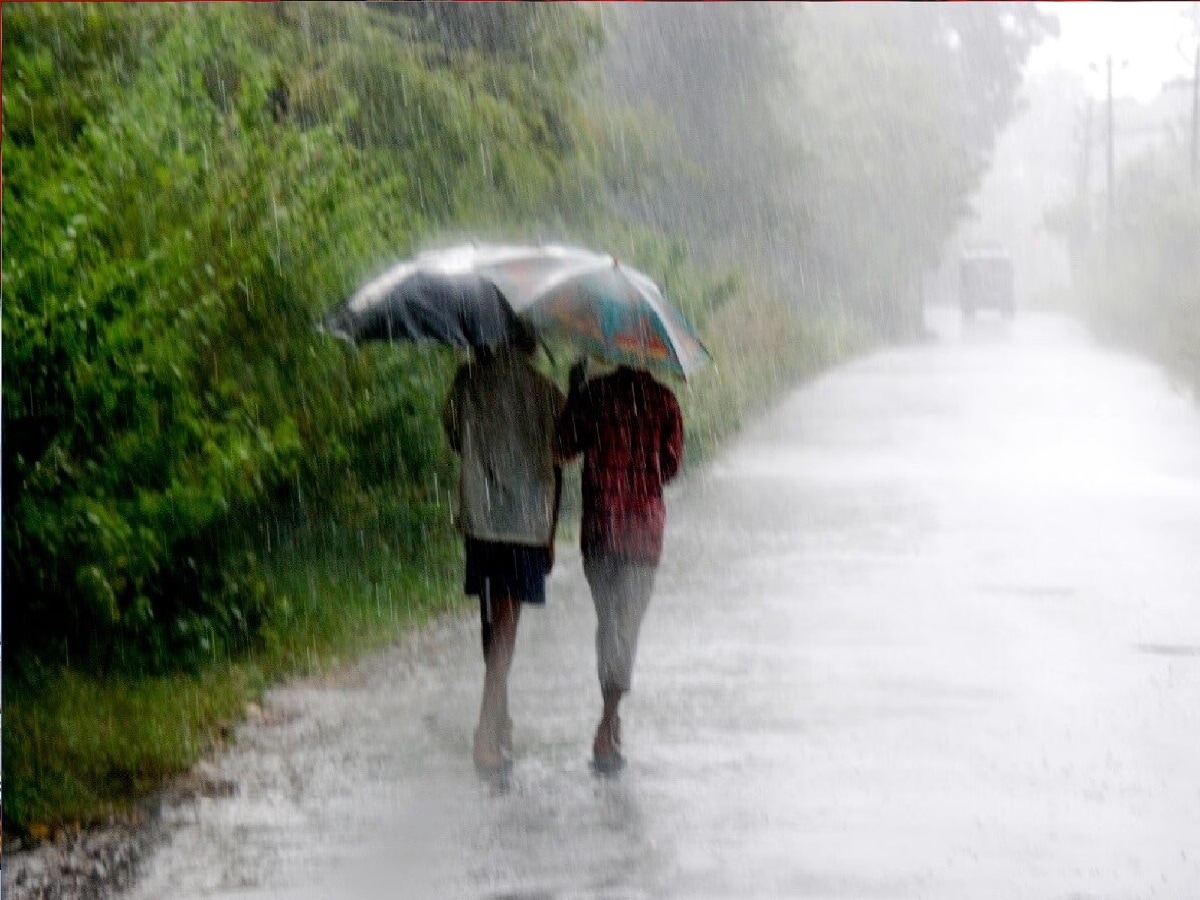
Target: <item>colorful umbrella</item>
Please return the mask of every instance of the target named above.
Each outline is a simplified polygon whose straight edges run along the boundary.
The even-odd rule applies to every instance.
[[[509,245],[465,245],[421,255],[417,262],[450,273],[480,275],[495,285],[517,313],[545,336],[556,336],[599,358],[612,362],[673,372],[686,378],[711,359],[708,352],[681,314],[666,300],[651,277],[606,255],[560,245],[525,246]]]

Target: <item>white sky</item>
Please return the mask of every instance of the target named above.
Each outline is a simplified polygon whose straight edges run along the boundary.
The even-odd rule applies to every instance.
[[[1033,51],[1028,70],[1034,74],[1058,67],[1086,75],[1088,88],[1098,97],[1105,91],[1104,64],[1106,55],[1112,53],[1114,60],[1113,89],[1116,96],[1132,96],[1145,100],[1157,94],[1163,82],[1175,77],[1191,77],[1192,56],[1197,38],[1189,17],[1200,13],[1196,11],[1197,4],[1175,0],[1159,0],[1155,2],[1041,2],[1038,7],[1060,19],[1060,38],[1045,41]],[[1088,71],[1093,62],[1101,70],[1098,74]],[[1122,60],[1128,61],[1124,70],[1117,66]]]

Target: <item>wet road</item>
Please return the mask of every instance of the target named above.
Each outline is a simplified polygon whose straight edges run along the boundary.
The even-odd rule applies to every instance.
[[[618,780],[597,781],[586,766],[599,699],[594,685],[591,612],[577,554],[561,552],[547,608],[524,616],[512,684],[517,764],[509,791],[489,790],[472,773],[470,743],[482,670],[472,618],[450,620],[334,681],[294,685],[271,693],[265,719],[243,728],[237,748],[210,767],[238,785],[235,797],[204,799],[173,813],[178,830],[149,866],[133,897],[643,898],[1200,898],[1200,412],[1152,366],[1096,347],[1068,320],[1028,314],[1010,326],[984,319],[968,332],[950,315],[936,319],[939,341],[858,360],[796,392],[708,468],[673,491],[666,555],[644,632],[636,684],[624,714],[629,767]]]

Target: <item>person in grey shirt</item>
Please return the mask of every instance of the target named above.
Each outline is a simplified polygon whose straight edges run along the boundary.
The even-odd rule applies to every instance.
[[[443,423],[450,445],[461,457],[456,518],[465,542],[465,592],[479,597],[485,674],[478,726],[474,736],[473,761],[482,775],[503,772],[511,765],[512,725],[508,712],[508,681],[522,603],[545,604],[545,577],[552,564],[561,474],[551,454],[556,421],[566,401],[560,389],[532,365],[538,344],[532,334],[521,332],[512,342],[495,349],[477,349],[472,360],[459,368],[443,409]]]

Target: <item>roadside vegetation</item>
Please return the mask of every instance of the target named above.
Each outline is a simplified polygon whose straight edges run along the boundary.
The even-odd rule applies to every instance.
[[[1075,279],[1071,304],[1103,339],[1155,359],[1200,398],[1200,172],[1193,173],[1188,136],[1178,134],[1175,140],[1138,157],[1120,169],[1117,180],[1119,189],[1111,218],[1080,198],[1053,211],[1050,222],[1067,236]]]
[[[67,824],[103,821],[211,748],[270,681],[347,660],[458,604],[459,553],[448,514],[455,469],[438,424],[438,406],[457,360],[451,350],[426,347],[366,347],[357,353],[313,331],[317,317],[385,263],[463,236],[572,242],[605,249],[654,275],[701,332],[718,362],[681,390],[693,464],[791,383],[873,343],[914,333],[913,283],[960,217],[1012,106],[1022,60],[1048,24],[1024,5],[973,4],[909,14],[728,5],[697,16],[676,5],[624,9],[563,4],[6,4],[3,8],[4,819],[8,832],[40,838]],[[869,54],[855,35],[867,24],[879,43]]]

